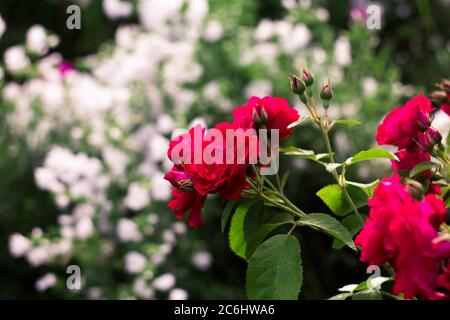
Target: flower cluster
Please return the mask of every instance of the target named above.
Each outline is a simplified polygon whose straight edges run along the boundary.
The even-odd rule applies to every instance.
[[[417,165],[422,162],[430,160],[430,151],[441,139],[439,132],[430,126],[432,108],[430,100],[421,94],[420,95],[408,101],[405,105],[394,108],[386,117],[378,128],[377,135],[377,142],[381,145],[393,145],[398,147],[397,155],[400,161],[393,161],[393,169],[396,171],[411,170]]]
[[[201,213],[206,194],[219,193],[223,200],[238,200],[243,190],[247,188],[247,168],[250,162],[250,158],[255,157],[245,139],[240,145],[237,136],[233,134],[234,141],[231,150],[224,139],[218,147],[221,155],[209,161],[203,157],[199,163],[194,161],[195,153],[199,151],[195,144],[196,134],[195,130],[199,132],[201,151],[216,144],[215,139],[208,139],[208,131],[200,125],[173,139],[170,143],[168,156],[174,163],[173,169],[164,176],[173,186],[173,200],[167,205],[177,214],[177,218],[182,219],[189,211],[188,224],[192,227],[198,227],[204,222]],[[288,126],[299,119],[297,111],[291,107],[286,99],[271,97],[257,98],[259,97],[251,97],[245,106],[240,106],[233,110],[233,123],[224,122],[217,124],[214,128],[220,132],[222,137],[227,137],[227,130],[234,132],[240,132],[244,135],[250,131],[249,139],[253,136],[258,140],[257,130],[263,127],[268,130],[278,130],[280,140],[286,139],[292,134]],[[180,144],[187,145],[190,153],[181,155],[185,161],[174,161],[173,152]],[[243,163],[238,161],[238,148],[243,148],[244,159]],[[230,164],[225,159],[230,152],[232,160]]]
[[[392,166],[395,172],[392,177],[383,179],[375,190],[373,197],[369,200],[370,214],[354,243],[362,248],[361,260],[370,264],[381,265],[387,262],[392,264],[395,273],[394,294],[403,294],[404,298],[419,297],[427,299],[450,299],[449,286],[448,267],[450,256],[450,242],[443,225],[447,211],[444,202],[440,197],[441,189],[435,181],[441,179],[430,169],[421,171],[419,177],[410,174],[411,170],[424,162],[429,162],[432,155],[439,159],[442,154],[441,134],[431,126],[432,110],[431,101],[421,94],[407,102],[404,106],[393,109],[386,117],[378,129],[377,140],[379,144],[388,144],[398,146],[398,161],[392,160]],[[444,154],[444,164],[448,160]],[[403,178],[404,174],[408,173],[408,178]]]
[[[441,289],[448,289],[450,284],[446,275],[446,269],[441,267],[450,257],[450,241],[439,235],[439,227],[444,222],[446,211],[444,202],[433,194],[429,194],[420,200],[415,199],[408,191],[408,185],[402,184],[401,178],[397,173],[390,178],[384,178],[376,189],[373,198],[369,199],[370,214],[361,233],[357,236],[355,244],[362,247],[361,260],[371,264],[381,265],[386,262],[391,262],[395,272],[395,282],[393,290],[395,294],[403,293],[404,297],[408,299],[415,296],[430,299],[450,298],[449,292]]]

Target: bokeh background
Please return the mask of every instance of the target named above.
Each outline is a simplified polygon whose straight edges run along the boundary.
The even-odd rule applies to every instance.
[[[248,0],[77,0],[1,0],[0,5],[0,249],[0,298],[65,299],[152,299],[230,299],[245,298],[245,263],[228,249],[228,236],[220,232],[220,217],[224,204],[213,196],[205,208],[206,225],[198,229],[189,229],[166,208],[171,189],[161,176],[171,167],[165,156],[168,141],[173,134],[198,122],[208,125],[230,118],[233,107],[244,104],[249,97],[270,95],[286,97],[301,114],[305,113],[290,91],[287,75],[305,64],[315,74],[317,84],[331,78],[335,94],[330,109],[331,117],[354,118],[365,124],[355,129],[342,128],[334,132],[333,141],[340,159],[375,144],[375,127],[387,111],[419,92],[429,93],[440,79],[450,75],[450,0],[376,1],[382,10],[382,30],[367,30],[366,1]],[[365,280],[365,268],[351,251],[331,249],[331,239],[302,229],[301,238],[305,280],[300,299],[323,299],[333,295],[340,286]],[[290,167],[291,175],[287,189],[289,197],[307,212],[323,212],[327,210],[314,193],[332,180],[320,167],[300,159],[282,159],[282,171]],[[299,127],[289,142],[307,149],[322,149],[314,127],[307,124]],[[381,162],[359,167],[349,174],[353,180],[368,182],[387,174],[388,164]],[[68,291],[66,267],[78,264],[82,277],[82,290]],[[66,9],[71,3],[81,7],[81,30],[68,30]],[[435,124],[448,131],[450,125],[439,112]]]

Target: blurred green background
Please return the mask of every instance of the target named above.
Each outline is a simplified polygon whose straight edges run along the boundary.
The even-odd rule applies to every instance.
[[[34,286],[36,278],[43,272],[38,268],[31,268],[24,260],[12,258],[7,249],[8,238],[13,232],[29,233],[32,228],[38,226],[44,229],[55,224],[59,212],[50,195],[34,186],[33,171],[42,161],[45,154],[28,153],[26,143],[10,133],[2,124],[0,143],[0,298],[67,298],[58,291],[36,292]],[[382,29],[377,32],[378,42],[373,53],[375,58],[385,57],[387,65],[393,66],[401,82],[429,92],[437,81],[447,76],[450,70],[450,9],[449,1],[432,0],[400,1],[380,1],[384,8]],[[60,43],[57,49],[65,58],[76,62],[78,58],[98,52],[114,38],[115,31],[121,24],[138,22],[138,17],[134,14],[127,18],[111,21],[103,14],[101,1],[92,1],[82,12],[82,30],[69,31],[65,26],[66,8],[70,1],[54,0],[1,0],[0,13],[7,23],[7,30],[0,42],[0,57],[8,47],[24,41],[26,31],[32,24],[40,24],[60,37]],[[213,200],[205,209],[206,227],[190,231],[185,241],[203,241],[215,259],[212,268],[205,273],[196,272],[180,277],[180,285],[188,290],[191,298],[244,298],[245,264],[229,250],[226,235],[221,235],[219,227],[221,202]],[[334,294],[337,288],[348,283],[358,282],[365,278],[365,266],[359,263],[353,254],[344,250],[336,251],[330,248],[330,239],[317,233],[306,231],[300,235],[301,239],[304,268],[306,276],[301,298],[312,299],[326,298]],[[318,168],[310,167],[306,172],[294,173],[289,182],[289,197],[309,212],[322,212],[328,209],[315,198],[315,192],[326,183],[331,183],[332,179]],[[278,0],[244,1],[244,10],[234,18],[243,26],[255,27],[262,18],[277,19],[284,16],[285,10]],[[351,29],[349,13],[354,1],[318,1],[329,13],[328,27],[337,32]],[[226,1],[212,0],[209,5],[216,12],[226,11],[226,6],[238,1]],[[301,140],[313,145],[315,131],[307,127],[301,136]],[[235,70],[212,70],[210,77],[214,79],[214,72],[229,72],[229,78],[241,79],[242,74]],[[381,83],[392,75],[386,67],[376,77]],[[12,155],[8,151],[12,143],[20,150]],[[375,113],[378,117],[394,105],[390,105]],[[171,254],[183,255],[181,248]],[[244,100],[240,97],[232,97],[233,101]],[[368,69],[372,61],[364,61]],[[2,113],[9,107],[4,103]],[[4,124],[3,116],[0,121]]]

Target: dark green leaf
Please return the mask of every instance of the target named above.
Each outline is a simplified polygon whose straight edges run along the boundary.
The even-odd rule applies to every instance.
[[[303,271],[300,253],[300,246],[298,241],[293,235],[276,235],[260,245],[250,259],[247,272],[246,283],[247,294],[249,299],[256,300],[272,300],[276,299],[285,300],[297,300],[303,280]]]
[[[353,237],[361,230],[362,226],[362,225],[359,218],[356,214],[351,214],[347,216],[340,223],[348,230],[349,234]],[[345,243],[337,239],[334,239],[332,247],[334,248],[332,249],[340,249],[345,246]],[[361,215],[364,222],[367,216],[365,215]]]
[[[436,167],[440,165],[439,164],[432,162],[422,162],[420,163],[410,171],[409,177],[412,178],[428,170]]]
[[[331,216],[326,214],[320,213],[314,213],[301,217],[299,220],[302,224],[308,226],[325,233],[345,243],[347,246],[356,251],[356,248],[353,242],[352,237],[347,230],[338,220]]]
[[[221,222],[221,228],[222,234],[224,233],[228,220],[234,206],[236,201],[228,201],[222,213]]]
[[[259,245],[264,239],[268,234],[278,227],[285,224],[294,222],[293,217],[286,213],[277,213],[269,222],[262,225],[259,228],[249,239],[247,243],[246,255],[247,259],[250,258]]]

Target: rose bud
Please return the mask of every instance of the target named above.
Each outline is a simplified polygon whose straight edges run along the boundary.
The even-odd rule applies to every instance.
[[[290,75],[290,81],[292,92],[298,95],[303,95],[303,94],[306,89],[306,85],[304,81],[295,75]]]
[[[314,79],[313,75],[310,71],[305,68],[304,68],[302,72],[302,79],[306,85],[307,86],[309,87],[310,86],[314,83]]]
[[[424,132],[419,132],[417,140],[417,142],[420,148],[424,150],[431,150],[434,146],[435,145],[441,142],[442,138],[441,134],[435,129],[431,127],[430,127]]]
[[[189,176],[189,174],[183,171],[179,171],[174,167],[171,171],[165,174],[164,179],[168,180],[174,187],[182,191],[191,191],[193,190],[192,185],[192,181]]]

